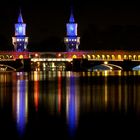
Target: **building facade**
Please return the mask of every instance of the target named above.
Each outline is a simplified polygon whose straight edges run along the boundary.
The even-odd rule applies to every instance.
[[[69,23],[66,24],[66,28],[67,32],[66,37],[64,37],[64,42],[66,46],[66,51],[71,52],[77,51],[80,49],[78,48],[80,44],[80,37],[78,37],[77,33],[77,29],[78,25],[79,24],[75,23],[74,16],[72,10],[71,11],[71,15],[70,16]]]
[[[28,39],[28,37],[26,37],[26,25],[23,21],[22,15],[20,11],[20,13],[18,19],[18,23],[15,24],[15,35],[16,36],[12,37],[12,42],[14,46],[14,50],[18,52],[20,52],[27,51]]]

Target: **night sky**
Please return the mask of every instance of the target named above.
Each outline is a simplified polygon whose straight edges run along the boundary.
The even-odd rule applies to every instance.
[[[126,0],[119,1],[113,0],[113,2],[108,1],[94,0],[73,0],[74,13],[75,19],[78,24],[78,33],[81,38],[80,50],[88,50],[107,49],[111,50],[124,49],[124,50],[129,49],[131,50],[136,49],[140,49],[140,5],[134,1],[130,1]],[[13,49],[11,38],[14,34],[14,25],[17,21],[17,19],[19,12],[19,8],[21,7],[24,22],[27,24],[27,36],[29,36],[29,43],[28,47],[30,51],[65,51],[65,46],[63,42],[63,38],[66,34],[66,23],[68,22],[70,13],[70,0],[38,0],[34,1],[28,0],[4,0],[0,5],[0,50],[9,50]]]

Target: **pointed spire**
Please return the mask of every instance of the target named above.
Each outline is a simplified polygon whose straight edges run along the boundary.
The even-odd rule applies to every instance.
[[[69,21],[70,23],[74,23],[75,22],[74,18],[73,9],[71,5],[71,13]]]
[[[23,17],[22,19],[21,8],[20,11],[18,19],[18,23],[23,23]]]

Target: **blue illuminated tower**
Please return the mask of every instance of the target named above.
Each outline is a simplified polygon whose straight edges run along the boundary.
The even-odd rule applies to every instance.
[[[28,37],[26,37],[26,25],[23,21],[22,15],[20,11],[18,19],[18,23],[15,24],[15,35],[16,36],[12,37],[12,42],[14,46],[14,50],[20,52],[27,51],[28,39]]]
[[[73,10],[71,7],[71,13],[69,21],[70,22],[66,24],[67,34],[68,35],[64,38],[64,42],[66,45],[66,50],[69,52],[78,51],[79,48],[78,48],[80,44],[80,37],[77,36],[77,29],[78,25],[79,24],[75,23],[73,12]]]

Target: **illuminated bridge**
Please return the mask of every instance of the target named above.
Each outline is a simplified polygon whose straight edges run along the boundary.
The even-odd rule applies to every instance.
[[[69,69],[70,68],[73,70],[97,70],[103,69],[101,70],[107,69],[111,69],[109,70],[116,69],[125,70],[140,69],[140,51],[108,51],[102,50],[100,51],[86,51],[68,52],[49,52],[39,53],[33,54],[35,55],[31,57],[31,61],[38,64],[40,66],[41,62],[42,64],[42,68],[44,65],[44,69],[45,68],[47,64],[47,67],[51,67],[55,68],[56,67],[64,67]]]
[[[30,54],[32,53],[26,52],[19,52],[11,51],[13,52],[3,51],[5,52],[0,52],[0,71],[22,71],[20,70],[25,71],[29,71],[30,69]]]
[[[136,69],[140,69],[140,51],[110,51],[103,50],[99,51],[86,51],[66,52],[0,52],[0,65],[6,65],[10,67],[14,67],[12,68],[18,70],[19,68],[25,70],[29,69],[38,70],[54,70],[58,68],[60,70],[88,70],[113,69],[129,70]]]

